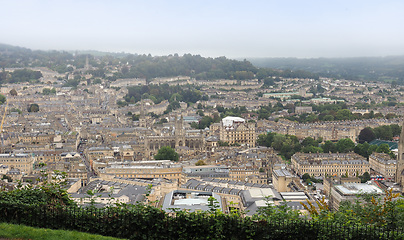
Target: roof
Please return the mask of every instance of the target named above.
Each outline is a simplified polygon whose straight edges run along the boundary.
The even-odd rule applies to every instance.
[[[370,185],[365,183],[346,183],[344,184],[335,186],[336,190],[339,190],[342,194],[347,195],[354,195],[364,193],[370,193],[383,194],[383,191],[379,188],[374,185]]]
[[[381,146],[379,145],[383,144],[388,144],[388,145],[390,149],[390,150],[395,149],[399,148],[398,147],[398,143],[396,142],[382,140],[376,139],[372,141],[368,144],[373,145]]]

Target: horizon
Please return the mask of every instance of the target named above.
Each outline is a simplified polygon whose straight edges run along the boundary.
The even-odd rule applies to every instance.
[[[35,50],[82,51],[89,49],[105,52],[149,54],[156,56],[192,53],[207,57],[216,57],[225,56],[232,59],[253,58],[336,58],[386,56],[404,55],[404,32],[400,31],[404,16],[400,12],[404,7],[404,2],[393,0],[380,2],[359,0],[355,2],[344,0],[337,3],[327,2],[290,0],[286,2],[256,0],[251,2],[237,1],[216,1],[193,2],[178,0],[167,2],[159,0],[149,2],[122,0],[118,2],[98,1],[93,0],[64,2],[43,0],[23,0],[19,1],[2,1],[2,22],[4,35],[0,40],[6,44],[21,46]]]
[[[91,49],[84,49],[80,50],[76,49],[71,50],[61,49],[46,49],[48,50],[40,49],[34,49],[23,46],[19,46],[6,43],[1,43],[0,41],[0,45],[6,45],[11,47],[15,47],[32,50],[33,51],[42,51],[49,52],[53,51],[66,52],[73,54],[75,54],[75,52],[79,52],[81,54],[88,52],[92,53],[90,52],[95,52],[99,53],[103,55],[113,54],[136,55],[146,55],[150,54],[154,57],[161,57],[173,55],[177,54],[181,57],[186,54],[196,55],[200,55],[201,57],[208,58],[215,58],[224,57],[228,59],[238,60],[249,59],[292,59],[303,60],[324,59],[348,59],[371,58],[383,58],[400,57],[404,57],[404,54],[399,55],[373,56],[362,56],[340,57],[245,57],[231,58],[227,56],[217,56],[213,57],[209,56],[204,56],[198,53],[191,53],[189,52],[181,54],[175,53],[170,53],[163,55],[154,55],[150,53],[139,53],[108,51],[103,51]]]

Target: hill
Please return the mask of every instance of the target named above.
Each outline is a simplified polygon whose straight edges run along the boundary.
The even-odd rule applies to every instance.
[[[388,57],[368,57],[346,58],[315,58],[309,59],[287,58],[249,58],[248,60],[256,66],[266,68],[273,68],[283,70],[287,69],[295,71],[298,70],[303,70],[316,73],[323,77],[339,78],[352,80],[365,81],[385,81],[389,82],[396,81],[400,84],[404,84],[404,56],[390,56]]]

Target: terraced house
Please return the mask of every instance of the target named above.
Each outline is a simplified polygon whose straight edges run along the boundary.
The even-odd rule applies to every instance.
[[[362,175],[366,172],[370,172],[370,165],[368,161],[363,157],[355,153],[295,153],[291,158],[292,167],[297,174],[301,176],[306,173],[312,176],[318,177],[335,176],[347,176],[349,177]]]

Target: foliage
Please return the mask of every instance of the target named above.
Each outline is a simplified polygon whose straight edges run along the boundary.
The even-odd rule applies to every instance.
[[[345,226],[349,226],[356,225],[357,227],[364,226],[382,226],[387,227],[390,229],[394,229],[404,224],[404,202],[402,198],[399,198],[399,193],[393,193],[391,189],[386,191],[383,200],[376,196],[371,194],[361,194],[357,196],[358,200],[353,203],[348,201],[341,203],[338,211],[331,211],[324,199],[317,201],[320,211],[319,211],[309,202],[303,204],[303,205],[314,221],[329,222],[339,223]]]
[[[66,81],[63,85],[63,87],[70,87],[75,88],[79,85],[80,81],[80,79],[77,79],[75,76],[75,79],[71,79]]]
[[[28,112],[38,112],[39,110],[39,105],[35,103],[34,104],[30,104],[27,109]]]
[[[201,120],[197,123],[191,123],[191,127],[198,129],[204,129],[209,127],[214,121],[215,120],[211,117],[207,116],[203,116]]]
[[[258,213],[252,217],[244,216],[238,211],[232,211],[228,214],[218,212],[214,197],[209,199],[211,209],[206,212],[189,212],[182,210],[175,210],[174,214],[168,214],[163,210],[140,203],[135,205],[127,204],[121,204],[104,208],[84,208],[56,206],[16,204],[11,201],[1,201],[0,208],[0,221],[5,221],[39,227],[44,227],[58,229],[68,229],[129,239],[298,239],[304,236],[310,239],[380,239],[387,239],[385,236],[389,235],[389,239],[400,239],[404,236],[402,232],[395,232],[395,238],[392,234],[394,230],[399,230],[403,223],[403,200],[391,201],[393,199],[388,197],[384,203],[370,200],[370,206],[352,205],[355,207],[345,209],[342,205],[340,211],[332,212],[327,209],[325,204],[319,201],[320,211],[315,212],[313,208],[308,209],[312,216],[310,221],[300,215],[300,211],[291,209],[285,202],[277,206],[269,204],[269,198],[267,198],[267,206],[260,208]],[[373,223],[366,213],[377,214]]]
[[[195,166],[202,166],[207,164],[202,160],[198,160],[195,164]]]
[[[139,86],[134,86],[128,87],[128,94],[126,94],[124,98],[125,102],[134,104],[142,99],[151,99],[156,105],[164,100],[168,100],[172,105],[175,101],[178,106],[171,106],[171,110],[179,108],[179,101],[183,101],[189,103],[195,103],[200,100],[204,99],[208,99],[206,95],[203,95],[200,91],[195,89],[190,86],[184,86],[186,87],[178,86],[170,86],[167,84],[157,85],[149,84],[151,85]]]
[[[367,172],[366,172],[361,176],[358,177],[361,179],[361,183],[366,183],[366,182],[371,180],[370,174]]]
[[[341,153],[345,153],[353,151],[355,147],[355,143],[350,139],[348,138],[344,138],[346,139],[341,139],[337,142],[336,147],[337,151]]]
[[[22,111],[20,109],[16,108],[12,108],[11,107],[10,112],[17,112],[18,114],[22,114]]]
[[[42,94],[45,95],[55,95],[56,93],[56,89],[54,88],[51,89],[47,88],[43,88],[42,90]]]
[[[300,151],[302,146],[301,145],[298,140],[296,136],[290,135],[286,135],[269,132],[265,135],[266,134],[262,134],[258,136],[257,144],[261,146],[271,147],[280,152],[281,155],[287,159],[291,159],[289,158],[295,153]]]
[[[35,71],[27,69],[17,69],[10,73],[10,77],[8,80],[9,83],[28,82],[38,82],[41,77],[42,77],[42,73],[39,71]]]
[[[67,191],[62,188],[66,174],[56,171],[52,174],[51,179],[48,179],[49,175],[45,174],[41,177],[42,184],[38,186],[33,186],[29,185],[25,187],[20,187],[13,191],[0,191],[0,202],[9,202],[17,204],[45,205],[48,206],[73,206],[77,205],[69,198]]]
[[[157,160],[168,160],[177,161],[179,160],[179,156],[177,152],[175,150],[168,146],[164,146],[159,149],[157,154],[155,156],[154,154],[154,159]]]
[[[220,147],[225,146],[229,146],[229,143],[225,141],[220,141],[220,140],[217,142],[218,146],[222,146]]]
[[[16,90],[15,89],[11,89],[13,90],[9,90],[11,91],[9,92],[11,96],[17,96],[18,94]]]
[[[391,124],[393,125],[385,125],[377,127],[373,129],[372,129],[377,139],[386,140],[392,140],[394,136],[399,136],[401,132],[401,128],[400,126],[396,124]]]
[[[0,94],[0,104],[4,104],[6,101],[6,97],[4,95]]]
[[[341,79],[348,79],[360,81],[385,81],[386,78],[395,80],[394,84],[402,84],[402,79],[404,78],[404,74],[402,70],[403,66],[403,56],[391,56],[389,57],[375,57],[341,58],[327,58],[329,59],[321,58],[304,59],[292,58],[271,58],[249,59],[255,66],[264,68],[269,67],[283,70],[284,69],[290,69],[294,71],[300,70],[309,71],[322,77]],[[372,68],[372,72],[368,70]]]
[[[294,221],[301,220],[301,213],[299,210],[295,210],[288,206],[286,201],[285,201],[278,205],[273,205],[270,200],[271,200],[271,196],[266,196],[268,197],[265,197],[266,206],[264,207],[260,207],[257,214],[253,216],[254,221],[255,220],[265,220],[269,222],[277,221],[290,220]]]
[[[375,134],[371,128],[368,127],[361,130],[359,136],[358,135],[359,143],[361,143],[368,142],[368,143],[376,139],[376,135]]]

